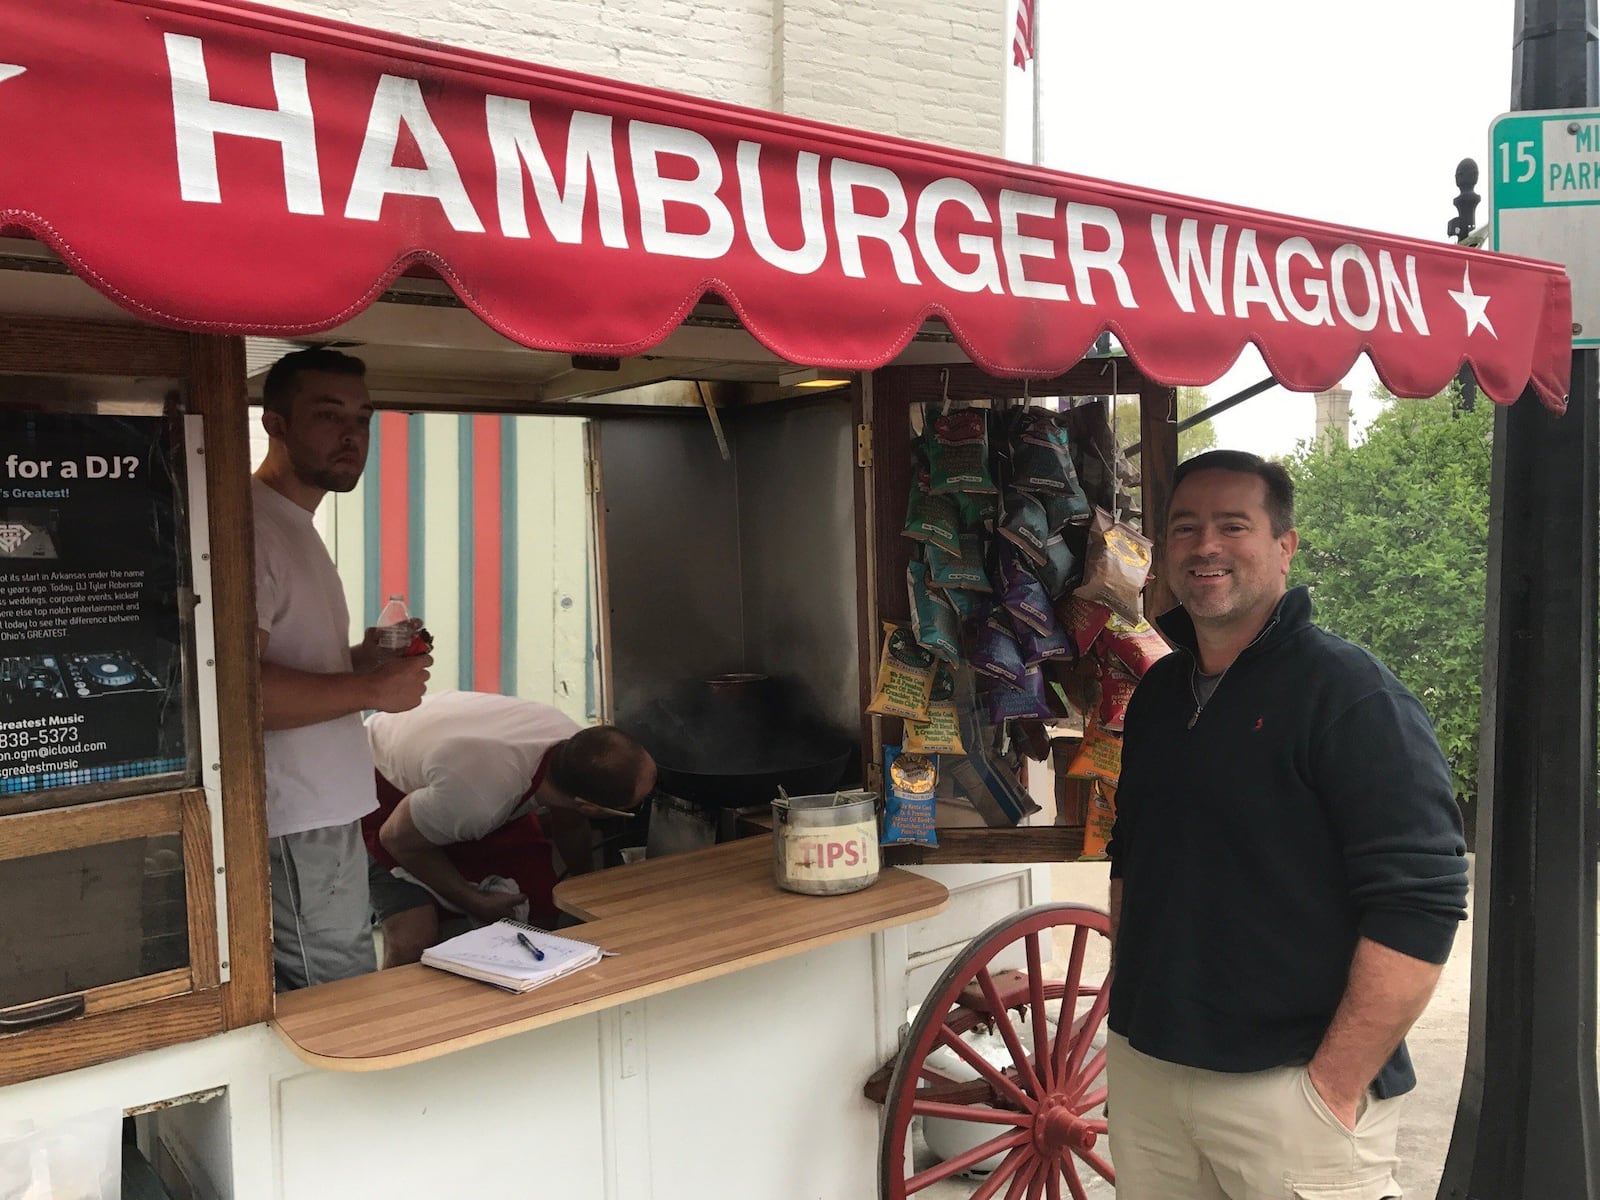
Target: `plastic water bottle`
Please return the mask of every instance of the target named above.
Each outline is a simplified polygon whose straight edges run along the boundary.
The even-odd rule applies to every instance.
[[[410,617],[403,595],[392,595],[382,609],[376,623],[378,646],[386,655],[397,656],[403,653],[411,642],[413,635],[410,624]]]

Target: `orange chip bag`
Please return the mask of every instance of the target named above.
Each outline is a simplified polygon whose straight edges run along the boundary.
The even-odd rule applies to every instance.
[[[1067,773],[1071,777],[1096,778],[1115,785],[1120,776],[1122,745],[1121,737],[1103,728],[1099,723],[1091,721],[1086,726],[1083,741]]]
[[[1107,856],[1107,848],[1111,839],[1115,818],[1115,786],[1096,779],[1092,785],[1086,813],[1083,851],[1080,858],[1084,860],[1104,860]]]
[[[1113,614],[1105,626],[1103,646],[1137,678],[1141,678],[1159,660],[1172,652],[1171,647],[1145,620],[1132,625]]]
[[[934,657],[917,643],[910,629],[903,625],[883,622],[884,638],[882,655],[872,699],[866,709],[870,713],[916,721],[926,721],[929,716],[929,703],[935,675]]]

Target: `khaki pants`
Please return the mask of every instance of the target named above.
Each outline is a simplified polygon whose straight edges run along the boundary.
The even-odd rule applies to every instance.
[[[1381,1200],[1402,1195],[1393,1177],[1397,1126],[1404,1098],[1368,1099],[1353,1131],[1345,1129],[1314,1091],[1305,1067],[1286,1067],[1246,1074],[1219,1073],[1171,1064],[1137,1052],[1120,1035],[1108,1033],[1109,1132],[1119,1200]]]

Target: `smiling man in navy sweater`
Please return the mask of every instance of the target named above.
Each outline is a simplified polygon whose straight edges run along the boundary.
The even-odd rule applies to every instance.
[[[1180,605],[1157,621],[1177,650],[1147,673],[1128,708],[1117,820],[1110,850],[1114,969],[1109,1016],[1110,1132],[1120,1200],[1381,1200],[1401,1193],[1393,1179],[1398,1112],[1415,1079],[1403,1037],[1428,1003],[1466,907],[1465,848],[1449,770],[1419,701],[1373,655],[1313,625],[1308,592],[1285,587],[1296,544],[1292,481],[1281,467],[1244,452],[1216,450],[1179,466],[1166,526],[1164,565]]]

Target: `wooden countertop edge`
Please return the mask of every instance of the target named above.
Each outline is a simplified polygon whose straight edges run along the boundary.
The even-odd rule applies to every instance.
[[[352,1073],[389,1069],[419,1063],[596,1012],[803,953],[807,951],[936,915],[948,907],[948,892],[936,903],[889,917],[712,964],[693,971],[576,1004],[481,1029],[473,1033],[390,1054],[361,1058],[324,1055],[305,1048],[274,1018],[269,1024],[294,1054],[308,1064],[325,1069]]]

